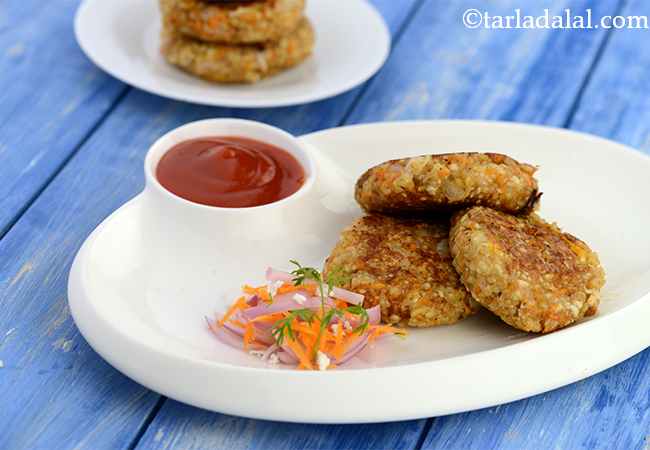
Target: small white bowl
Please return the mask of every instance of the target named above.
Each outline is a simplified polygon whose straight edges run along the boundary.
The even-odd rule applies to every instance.
[[[217,213],[259,212],[280,207],[304,196],[313,186],[316,174],[316,166],[307,148],[294,136],[278,128],[263,123],[240,119],[207,119],[186,124],[165,134],[154,143],[146,155],[144,168],[146,180],[146,188],[157,196],[177,202],[177,206],[182,207],[208,210]],[[253,139],[276,146],[286,151],[296,158],[305,171],[305,180],[303,184],[296,192],[281,200],[260,206],[243,208],[225,208],[199,204],[180,197],[172,193],[163,187],[155,175],[157,166],[162,157],[174,146],[185,141],[198,138],[216,136],[235,136]]]
[[[141,197],[145,208],[151,239],[155,236],[162,242],[172,242],[180,244],[172,251],[179,256],[186,254],[189,259],[196,259],[192,249],[202,249],[202,254],[222,254],[226,253],[237,254],[236,248],[240,246],[247,247],[260,240],[271,239],[289,228],[291,223],[297,220],[306,196],[313,188],[316,178],[316,165],[307,147],[292,135],[278,128],[258,122],[236,119],[208,119],[187,124],[169,132],[155,142],[146,156],[144,166],[146,185]],[[305,181],[297,191],[284,199],[257,207],[233,208],[218,207],[196,203],[175,195],[161,185],[155,174],[158,163],[165,153],[178,143],[191,139],[216,136],[236,136],[254,139],[282,148],[295,157],[305,170]],[[170,245],[152,245],[159,249]],[[243,254],[240,259],[247,260]]]

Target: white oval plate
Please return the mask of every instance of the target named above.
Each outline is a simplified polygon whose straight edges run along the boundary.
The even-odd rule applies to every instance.
[[[196,245],[191,234],[169,235],[167,226],[176,216],[153,213],[143,193],[110,216],[86,241],[74,262],[69,281],[69,305],[79,329],[95,350],[114,366],[138,382],[169,397],[207,409],[241,416],[286,421],[326,423],[379,422],[435,416],[481,408],[530,396],[585,378],[620,362],[650,345],[650,330],[647,325],[650,309],[650,209],[644,206],[650,193],[650,158],[614,142],[565,130],[515,124],[462,121],[440,121],[365,125],[324,131],[301,138],[311,146],[319,175],[312,190],[301,201],[287,206],[288,222],[270,214],[263,224],[245,222],[229,239],[242,245],[222,250]],[[340,230],[361,214],[352,197],[354,180],[369,166],[391,158],[458,151],[497,151],[540,166],[539,179],[544,193],[541,214],[588,242],[599,253],[608,278],[598,316],[552,334],[536,336],[518,332],[485,312],[452,326],[412,331],[407,340],[389,339],[359,355],[348,368],[325,372],[308,372],[271,368],[249,355],[221,344],[207,331],[202,318],[224,310],[244,281],[261,281],[266,265],[285,267],[290,256],[311,265],[321,263],[336,241]],[[209,226],[217,236],[222,230]]]
[[[253,85],[223,85],[210,83],[192,76],[166,63],[159,51],[160,17],[157,0],[85,0],[76,14],[75,29],[78,43],[89,58],[98,66],[115,77],[145,91],[178,100],[207,105],[245,108],[286,106],[311,102],[334,96],[351,89],[364,82],[380,69],[390,52],[390,35],[382,16],[365,0],[309,0],[306,13],[314,25],[317,36],[315,52],[307,61],[297,67]]]

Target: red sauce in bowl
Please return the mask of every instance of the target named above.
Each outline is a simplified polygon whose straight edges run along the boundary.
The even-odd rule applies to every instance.
[[[173,147],[161,158],[156,170],[156,176],[163,187],[178,196],[196,203],[213,206],[231,208],[253,207],[272,203],[292,195],[302,186],[305,180],[305,173],[303,168],[293,155],[278,147],[252,139],[241,137],[227,136],[225,137],[204,137],[181,142]]]

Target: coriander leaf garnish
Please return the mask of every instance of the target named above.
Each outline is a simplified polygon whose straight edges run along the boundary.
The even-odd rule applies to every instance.
[[[363,307],[356,305],[348,306],[345,311],[351,314],[356,315],[361,317],[361,323],[352,331],[359,334],[363,334],[367,329],[369,325],[369,316],[367,312]]]
[[[302,286],[309,280],[317,285],[321,301],[321,315],[317,316],[310,310],[293,310],[289,316],[277,322],[273,330],[273,335],[280,346],[286,336],[295,340],[291,326],[296,317],[309,322],[316,317],[320,321],[319,332],[313,350],[314,358],[317,353],[324,333],[335,317],[344,318],[346,313],[360,317],[360,323],[352,332],[362,334],[369,328],[369,317],[367,311],[361,306],[353,305],[343,309],[337,307],[332,304],[326,309],[327,301],[335,287],[347,284],[351,276],[339,268],[329,270],[325,277],[317,268],[303,266],[295,260],[289,260],[296,268],[291,273],[294,286]],[[294,315],[299,311],[309,311],[311,315],[309,319]]]
[[[334,318],[336,316],[343,319],[344,315],[343,310],[336,308],[330,308],[327,312],[321,319],[320,327],[318,336],[313,349],[313,355],[316,355],[320,347],[320,345],[323,334]]]
[[[282,345],[286,336],[292,340],[295,339],[292,328],[292,324],[294,320],[299,319],[311,324],[315,315],[313,311],[308,309],[291,310],[286,317],[277,321],[273,327],[271,333],[278,345]]]
[[[299,286],[304,284],[306,280],[310,280],[314,281],[319,284],[321,284],[322,280],[320,272],[316,269],[311,267],[304,267],[298,262],[294,260],[290,260],[290,263],[298,267],[292,271],[291,274],[294,275],[293,281],[295,286]]]
[[[303,267],[301,264],[294,260],[290,260],[291,263],[297,267],[290,273],[294,276],[293,281],[295,286],[299,286],[304,284],[307,279],[317,283],[321,299],[321,309],[323,316],[325,313],[325,309],[326,299],[330,294],[325,295],[322,277],[320,271],[312,267]]]

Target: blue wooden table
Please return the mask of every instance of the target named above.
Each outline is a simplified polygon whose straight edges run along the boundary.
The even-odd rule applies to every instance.
[[[650,154],[650,29],[469,29],[462,24],[462,13],[469,8],[485,9],[492,15],[508,15],[519,7],[526,14],[541,15],[545,4],[554,15],[569,7],[577,15],[589,8],[594,19],[609,15],[650,16],[650,0],[558,0],[551,2],[504,0],[374,0],[392,31],[394,46],[387,64],[376,77],[359,88],[335,98],[305,106],[262,110],[243,110],[201,107],[163,99],[130,87],[101,72],[86,59],[74,41],[72,23],[78,0],[3,0],[0,9],[0,449],[155,449],[266,449],[339,448],[438,449],[650,448],[650,350],[590,379],[522,401],[470,413],[399,423],[352,426],[296,425],[249,420],[202,411],[167,399],[131,381],[103,361],[80,336],[69,314],[66,296],[67,275],[73,256],[90,231],[112,211],[143,188],[142,161],[147,148],[158,136],[183,123],[207,117],[241,117],[267,122],[297,134],[352,123],[407,119],[474,118],[540,123],[590,132],[626,143]]]

